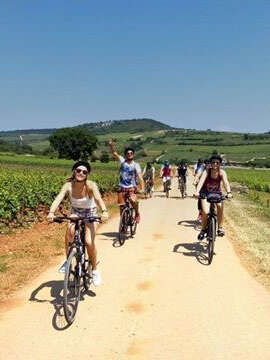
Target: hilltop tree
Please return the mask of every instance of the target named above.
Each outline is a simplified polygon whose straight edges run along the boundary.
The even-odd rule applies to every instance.
[[[97,147],[97,138],[86,129],[84,128],[66,128],[55,131],[49,138],[50,144],[58,153],[59,158],[71,159],[75,161],[80,159],[87,160],[92,153]]]

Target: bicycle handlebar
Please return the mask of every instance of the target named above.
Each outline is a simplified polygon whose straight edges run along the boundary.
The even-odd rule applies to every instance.
[[[70,221],[75,223],[79,221],[99,222],[103,222],[101,220],[101,217],[95,216],[80,217],[80,216],[75,217],[65,216],[56,216],[58,217],[54,217],[53,221],[57,223],[61,223],[65,221]]]

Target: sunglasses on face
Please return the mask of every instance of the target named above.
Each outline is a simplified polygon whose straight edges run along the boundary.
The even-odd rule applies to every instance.
[[[132,151],[129,151],[125,154],[129,155],[132,154],[133,156],[133,152]]]
[[[83,170],[78,168],[74,171],[79,174],[82,173],[83,175],[87,175],[88,173],[88,171],[87,170]]]

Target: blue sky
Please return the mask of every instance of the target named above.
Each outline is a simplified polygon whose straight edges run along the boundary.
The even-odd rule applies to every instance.
[[[166,122],[173,126],[189,128],[261,132],[270,130],[270,103],[269,99],[270,75],[270,1],[239,0],[209,1],[146,1],[71,1],[11,1],[1,1],[0,22],[0,130],[73,126],[81,123],[117,119],[147,117]]]

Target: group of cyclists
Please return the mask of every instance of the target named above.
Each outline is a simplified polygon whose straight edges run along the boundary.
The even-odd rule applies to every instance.
[[[97,215],[97,205],[102,211],[101,217],[102,221],[106,221],[109,217],[108,212],[96,183],[88,179],[91,172],[91,165],[86,161],[77,161],[72,168],[72,176],[67,179],[51,206],[47,218],[49,222],[54,222],[55,212],[66,196],[68,196],[71,204],[71,217],[83,216],[84,217]],[[135,222],[140,223],[140,214],[137,193],[144,193],[146,183],[150,186],[152,191],[154,190],[155,176],[155,169],[152,163],[148,162],[143,171],[138,163],[134,161],[135,150],[130,147],[126,148],[123,157],[118,153],[112,140],[109,140],[108,145],[113,156],[119,163],[119,177],[118,202],[120,209],[120,215],[125,205],[125,200],[127,193],[135,211]],[[199,216],[201,220],[201,230],[198,236],[198,240],[202,240],[205,236],[207,224],[207,215],[209,212],[209,204],[206,200],[207,194],[211,192],[222,192],[222,183],[227,193],[228,199],[232,196],[226,173],[221,167],[222,159],[219,155],[214,155],[209,159],[203,162],[200,158],[194,168],[194,179],[193,184],[196,189],[194,196],[198,197],[198,202]],[[90,222],[86,224],[85,235],[85,239],[88,255],[92,265],[93,285],[98,286],[101,282],[101,277],[99,269],[97,267],[97,251],[95,241],[96,227],[96,223]],[[180,181],[184,182],[184,192],[186,197],[186,186],[188,171],[188,166],[186,161],[181,161],[175,169],[168,161],[165,161],[161,168],[160,173],[165,190],[165,184],[171,187],[171,180],[173,176],[177,176]],[[222,237],[225,233],[223,226],[223,201],[217,205],[218,231],[218,235]],[[70,222],[67,227],[65,237],[65,241],[66,253],[68,254],[69,243],[71,242],[74,236],[74,223]],[[66,260],[58,271],[64,273],[66,268]],[[138,184],[140,188],[138,192]]]

